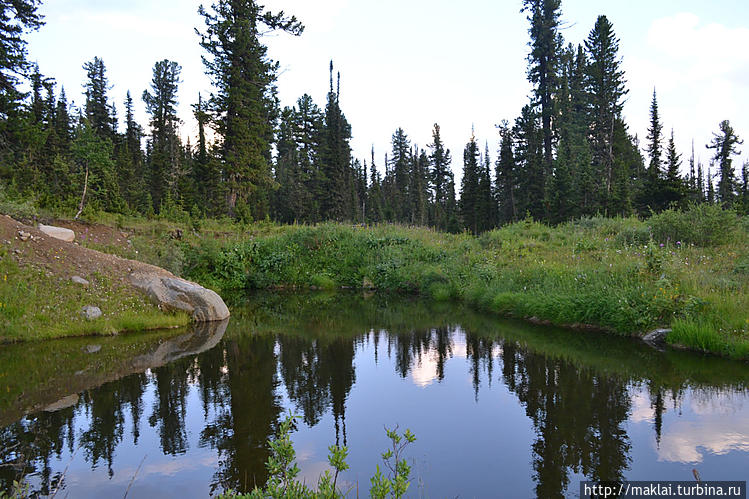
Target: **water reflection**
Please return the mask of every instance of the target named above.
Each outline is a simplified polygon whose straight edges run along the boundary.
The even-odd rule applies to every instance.
[[[301,416],[296,440],[304,476],[318,473],[329,443],[350,444],[352,471],[344,478],[365,488],[382,449],[376,437],[384,424],[405,420],[418,436],[423,454],[416,459],[415,475],[437,495],[495,496],[497,479],[502,481],[509,496],[562,497],[576,493],[579,479],[690,479],[673,463],[699,463],[707,469],[738,469],[749,453],[749,414],[746,365],[677,352],[661,353],[629,341],[500,322],[453,307],[381,298],[364,299],[354,295],[257,296],[248,307],[237,309],[227,334],[213,335],[199,347],[177,353],[174,344],[193,345],[185,335],[150,346],[150,357],[170,360],[97,387],[92,386],[63,397],[58,389],[53,412],[36,412],[0,429],[0,480],[5,489],[23,471],[41,495],[63,487],[75,497],[121,494],[146,453],[149,457],[131,493],[204,496],[229,488],[245,491],[266,481],[267,441],[289,408]],[[489,474],[482,466],[504,459],[512,461]],[[510,455],[525,448],[530,458],[527,463]],[[22,400],[40,399],[28,385]],[[21,371],[16,379],[34,379]],[[20,410],[3,400],[9,412]]]

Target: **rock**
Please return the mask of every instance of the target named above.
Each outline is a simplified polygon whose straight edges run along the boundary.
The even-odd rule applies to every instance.
[[[167,275],[137,273],[130,276],[130,281],[132,285],[147,295],[154,302],[167,309],[184,311],[191,314],[193,320],[199,322],[221,321],[228,318],[230,314],[228,308],[218,294],[195,283]]]
[[[31,238],[31,234],[22,230],[19,230],[17,234],[18,238],[19,239],[24,242]]]
[[[671,329],[663,328],[659,328],[645,334],[642,338],[643,341],[649,344],[653,345],[657,345],[665,343],[665,339],[667,334],[671,332]]]
[[[72,282],[78,284],[85,286],[89,286],[90,282],[87,280],[79,276],[72,276],[71,279]]]
[[[39,224],[38,228],[42,232],[51,237],[64,241],[69,242],[73,242],[75,238],[75,231],[65,228],[58,227]]]
[[[85,319],[90,320],[94,320],[100,318],[102,315],[102,311],[98,307],[92,306],[84,306],[81,311],[81,313]]]
[[[102,346],[101,345],[97,345],[91,344],[93,345],[88,345],[83,349],[85,352],[90,354],[95,353],[101,350]]]

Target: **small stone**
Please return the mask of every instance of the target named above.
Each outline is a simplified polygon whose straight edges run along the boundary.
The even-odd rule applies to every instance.
[[[71,279],[72,282],[78,284],[85,286],[89,286],[90,282],[87,280],[79,276],[72,276]]]
[[[84,349],[85,352],[91,354],[95,353],[100,351],[102,347],[99,345],[91,344],[93,345],[87,345]]]
[[[659,345],[665,343],[666,336],[671,332],[671,329],[664,328],[660,328],[649,332],[642,337],[642,340],[647,343],[653,345]]]
[[[102,311],[98,307],[92,306],[84,306],[81,311],[81,313],[85,319],[90,320],[94,320],[100,318],[102,315]]]
[[[18,237],[20,240],[25,242],[26,241],[31,238],[31,234],[22,230],[19,230],[18,233]]]
[[[14,254],[18,255],[21,254],[21,250],[19,249],[15,249],[13,250]]]

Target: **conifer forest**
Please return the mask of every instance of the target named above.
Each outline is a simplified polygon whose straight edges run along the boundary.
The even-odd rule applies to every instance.
[[[329,89],[325,103],[316,103],[309,94],[301,95],[292,106],[280,106],[276,86],[279,62],[269,59],[263,35],[273,31],[302,37],[305,26],[294,16],[269,11],[254,1],[218,0],[199,9],[205,24],[196,28],[196,41],[203,49],[204,68],[214,87],[210,95],[180,95],[181,69],[179,61],[161,60],[154,64],[152,80],[128,92],[125,102],[115,102],[108,94],[111,87],[105,62],[98,57],[80,63],[86,79],[81,106],[70,104],[79,96],[29,60],[25,35],[45,25],[38,11],[40,0],[4,1],[0,18],[0,182],[8,195],[33,198],[40,207],[56,211],[98,210],[126,214],[233,218],[245,221],[270,219],[285,223],[314,223],[329,220],[362,223],[388,222],[433,227],[444,231],[480,233],[527,217],[553,224],[588,215],[642,215],[697,203],[722,204],[745,214],[749,208],[749,166],[733,163],[742,141],[728,119],[716,124],[713,137],[696,137],[715,152],[707,165],[695,160],[693,151],[677,151],[673,130],[665,130],[654,89],[647,137],[633,136],[621,113],[628,92],[615,27],[605,15],[600,15],[583,43],[567,43],[560,29],[561,0],[523,0],[522,10],[529,27],[528,56],[527,75],[533,89],[519,116],[498,118],[497,138],[470,137],[462,151],[449,151],[435,122],[431,131],[432,141],[423,149],[412,144],[407,131],[397,127],[392,133],[390,151],[383,157],[354,158],[350,144],[353,128],[340,105],[340,73],[331,60]],[[177,99],[190,99],[198,128],[196,138],[182,134]],[[143,100],[150,120],[138,124],[133,110],[137,100]]]

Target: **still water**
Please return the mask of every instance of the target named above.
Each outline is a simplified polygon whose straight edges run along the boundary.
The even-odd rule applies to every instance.
[[[410,497],[577,497],[580,480],[692,480],[695,468],[704,480],[747,480],[749,473],[749,364],[670,350],[660,352],[634,341],[591,333],[578,333],[499,320],[453,305],[435,304],[399,297],[353,294],[261,294],[234,308],[231,322],[201,329],[0,347],[0,486],[7,490],[11,481],[23,473],[35,492],[73,497],[121,497],[129,487],[128,497],[206,497],[229,488],[245,491],[266,481],[267,442],[289,410],[300,417],[293,439],[302,476],[310,484],[327,468],[327,446],[336,443],[349,446],[349,469],[341,478],[352,494],[366,497],[372,475],[388,443],[383,426],[411,429],[418,439],[405,452],[413,466]]]

